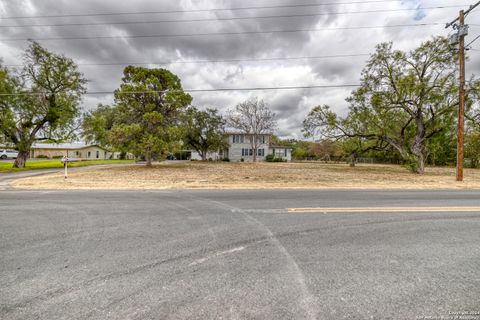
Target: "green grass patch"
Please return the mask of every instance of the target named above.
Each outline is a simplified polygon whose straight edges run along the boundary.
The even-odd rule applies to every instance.
[[[13,168],[13,162],[0,162],[0,172],[13,172],[30,170],[45,169],[63,168],[63,163],[59,159],[51,160],[32,160],[27,161],[25,168]],[[68,164],[69,168],[72,167],[79,167],[96,165],[115,164],[127,164],[134,163],[134,160],[84,160],[86,161],[72,162]]]

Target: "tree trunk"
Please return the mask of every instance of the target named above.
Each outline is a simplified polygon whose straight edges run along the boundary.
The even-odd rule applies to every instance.
[[[423,174],[425,169],[425,159],[423,155],[424,154],[420,154],[420,156],[418,158],[417,168],[417,172],[415,173],[422,174]]]
[[[419,174],[423,174],[425,169],[425,158],[423,154],[421,153],[414,152],[410,158],[410,168],[412,172]]]
[[[207,153],[206,151],[202,151],[201,150],[200,155],[202,159],[202,161],[206,161],[207,159]]]
[[[251,139],[251,144],[253,155],[253,162],[256,162],[257,150],[258,146],[257,145],[257,139],[256,135],[254,135],[251,137],[252,141]]]
[[[422,174],[424,173],[425,163],[425,158],[424,153],[426,148],[425,129],[425,125],[423,119],[422,113],[420,111],[416,119],[417,131],[413,142],[411,150],[414,156],[416,161],[414,171],[415,173]]]
[[[14,168],[25,168],[25,165],[29,155],[29,151],[19,151],[19,152],[15,161],[13,165]]]
[[[152,152],[148,151],[145,153],[146,165],[146,166],[150,166],[148,167],[152,166],[152,162],[151,153]]]
[[[417,137],[416,136],[411,150],[414,157],[414,159],[411,159],[416,163],[412,163],[413,166],[414,164],[413,170],[415,173],[422,174],[424,173],[425,165],[425,160],[424,151],[426,147],[425,144],[425,140]]]
[[[356,154],[352,153],[349,157],[348,160],[350,168],[351,167],[355,167],[356,161]]]

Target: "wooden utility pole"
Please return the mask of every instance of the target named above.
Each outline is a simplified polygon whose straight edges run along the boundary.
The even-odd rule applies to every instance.
[[[457,140],[457,153],[456,176],[456,181],[463,181],[464,153],[464,125],[465,103],[465,48],[464,39],[468,32],[468,25],[464,24],[465,16],[478,6],[480,5],[480,1],[479,1],[473,5],[471,5],[467,11],[461,10],[459,13],[459,17],[454,19],[454,20],[446,25],[446,28],[452,27],[457,30],[457,33],[450,37],[450,44],[459,44],[459,106],[458,117]],[[456,23],[458,20],[458,26]]]
[[[463,181],[464,153],[464,123],[465,101],[465,57],[464,38],[464,34],[461,32],[459,32],[459,73],[460,71],[459,80],[459,105],[458,118],[457,141],[457,154],[456,177],[456,181]],[[464,30],[464,12],[462,9],[459,13],[459,30]]]

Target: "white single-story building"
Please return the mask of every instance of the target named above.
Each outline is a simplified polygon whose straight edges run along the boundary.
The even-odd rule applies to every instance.
[[[206,158],[208,161],[209,159],[216,160],[221,160],[220,156],[218,152],[208,152]],[[191,151],[189,160],[202,160],[202,158],[200,154],[196,151]]]
[[[57,144],[37,143],[32,146],[30,153],[30,158],[57,158],[66,156],[70,158],[86,160],[105,159],[114,159],[118,158],[119,154],[118,152],[112,152],[98,145],[94,144],[89,145],[82,143],[65,143]]]

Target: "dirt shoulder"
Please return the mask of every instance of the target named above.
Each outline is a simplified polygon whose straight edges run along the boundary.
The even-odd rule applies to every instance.
[[[208,188],[213,189],[290,188],[382,188],[422,189],[447,188],[451,189],[464,188],[480,188],[480,170],[472,169],[465,169],[465,180],[462,184],[455,181],[455,168],[427,168],[425,175],[418,175],[408,172],[404,167],[392,165],[358,165],[352,168],[345,164],[301,163],[237,163],[215,162],[165,162],[149,168],[144,166],[120,166],[105,168],[94,168],[70,173],[69,178],[65,180],[62,173],[58,173],[20,179],[13,181],[10,185],[15,188],[28,189],[180,189]]]

